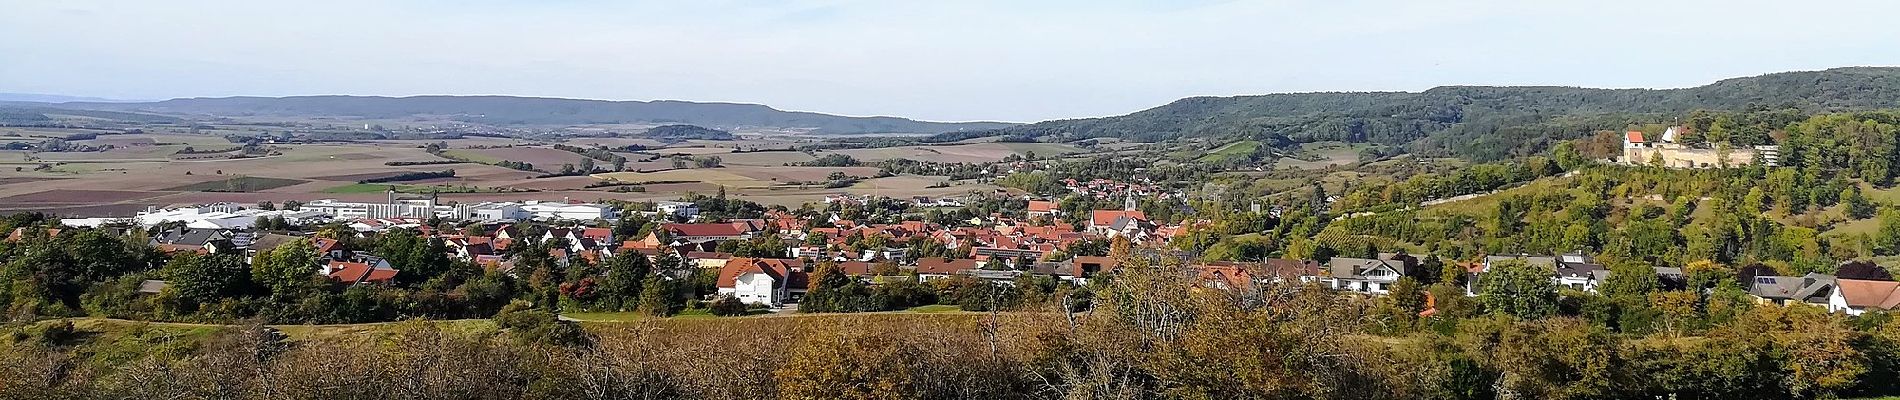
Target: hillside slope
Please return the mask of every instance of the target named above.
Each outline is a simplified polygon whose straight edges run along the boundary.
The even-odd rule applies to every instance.
[[[1298,93],[1227,97],[1195,97],[1122,116],[1042,122],[979,133],[945,134],[944,138],[999,135],[1067,140],[1097,137],[1112,137],[1148,141],[1190,137],[1207,137],[1262,140],[1278,145],[1333,140],[1407,146],[1415,153],[1494,159],[1541,150],[1545,144],[1605,129],[1620,129],[1632,123],[1663,122],[1693,110],[1739,110],[1753,106],[1799,109],[1812,112],[1900,107],[1900,68],[1858,67],[1817,71],[1789,72],[1723,80],[1699,87],[1679,89],[1601,89],[1535,86],[1523,87],[1449,86],[1414,92]]]
[[[179,115],[246,116],[310,116],[380,118],[397,118],[413,116],[436,116],[476,123],[504,125],[554,125],[632,123],[678,123],[720,127],[812,128],[818,133],[839,134],[870,133],[934,133],[1001,128],[1014,124],[994,122],[932,122],[893,117],[851,117],[808,112],[785,111],[758,104],[688,102],[684,101],[614,101],[502,96],[423,96],[401,97],[359,96],[297,96],[293,97],[250,97],[190,98],[141,103],[76,102],[45,105],[51,107],[98,110],[133,111]]]

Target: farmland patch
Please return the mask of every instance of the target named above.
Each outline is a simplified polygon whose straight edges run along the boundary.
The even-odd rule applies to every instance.
[[[258,177],[238,177],[229,179],[191,184],[167,189],[169,191],[198,191],[221,192],[253,192],[273,189],[305,183],[310,181],[297,179]]]

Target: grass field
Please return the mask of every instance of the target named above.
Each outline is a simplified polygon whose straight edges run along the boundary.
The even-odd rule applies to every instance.
[[[1224,145],[1198,158],[1196,160],[1202,162],[1221,163],[1228,162],[1235,159],[1248,157],[1258,151],[1263,144],[1258,141],[1246,140],[1248,141],[1238,141]]]
[[[925,305],[907,309],[903,312],[925,314],[948,313],[959,313],[964,312],[959,306],[953,305]]]
[[[1299,158],[1283,158],[1275,162],[1277,166],[1299,169],[1321,169],[1333,166],[1348,165],[1358,161],[1360,151],[1371,146],[1366,144],[1356,144],[1340,142],[1315,142],[1302,145],[1301,150],[1295,155]]]
[[[259,177],[238,177],[228,179],[187,185],[166,189],[170,191],[212,191],[235,192],[252,192],[261,191],[296,185],[308,182],[307,180]]]

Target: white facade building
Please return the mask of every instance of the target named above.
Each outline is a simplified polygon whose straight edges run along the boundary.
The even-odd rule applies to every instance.
[[[238,205],[226,203],[164,209],[153,208],[141,212],[131,218],[89,218],[61,219],[62,225],[78,227],[95,227],[107,224],[125,222],[147,227],[172,222],[182,222],[186,227],[196,229],[251,229],[258,218],[268,218],[279,217],[294,224],[303,224],[330,220],[330,215],[322,212],[307,210],[273,210],[245,209]]]
[[[667,215],[675,216],[688,219],[695,217],[700,211],[696,204],[690,202],[670,201],[660,201],[655,204],[655,210],[662,214]]]
[[[521,206],[521,210],[537,220],[582,220],[611,219],[616,218],[615,210],[611,206],[599,204],[576,204],[531,201]]]

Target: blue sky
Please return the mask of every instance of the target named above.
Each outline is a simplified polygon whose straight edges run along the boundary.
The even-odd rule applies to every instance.
[[[1189,96],[1311,91],[1417,90],[1455,84],[1615,87],[1686,87],[1730,77],[1843,66],[1900,64],[1900,32],[1890,21],[1900,1],[1184,1],[654,1],[199,1],[0,1],[0,91],[143,99],[197,96],[343,94],[379,95],[496,94],[635,100],[664,99],[761,103],[784,109],[855,115],[891,115],[925,119],[1025,121],[1124,114]]]

